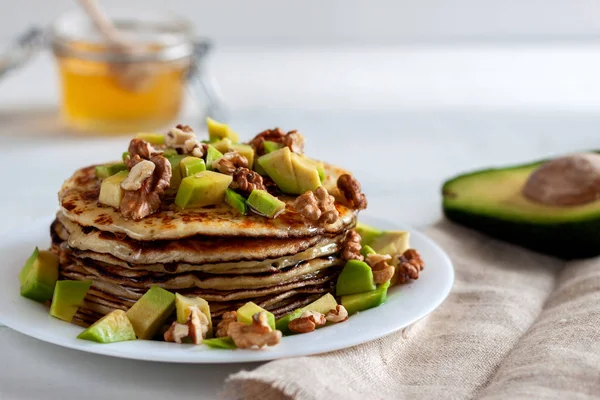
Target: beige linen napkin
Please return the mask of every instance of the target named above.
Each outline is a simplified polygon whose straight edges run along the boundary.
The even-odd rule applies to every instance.
[[[438,310],[409,328],[373,342],[326,354],[273,361],[251,371],[241,371],[228,379],[222,396],[233,399],[372,399],[561,398],[568,399],[600,397],[600,260],[567,263],[491,239],[466,229],[442,222],[426,232],[449,253],[455,267],[456,281],[451,294]]]

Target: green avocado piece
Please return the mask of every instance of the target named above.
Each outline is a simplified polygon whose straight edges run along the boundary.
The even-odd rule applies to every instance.
[[[359,221],[355,227],[356,232],[361,236],[361,245],[363,246],[368,245],[372,245],[371,244],[375,238],[380,236],[384,232],[377,228],[370,226]]]
[[[251,193],[246,202],[251,209],[258,214],[270,218],[275,218],[285,210],[285,203],[274,196],[263,190],[254,189]]]
[[[534,171],[549,160],[543,160],[532,163],[496,169],[486,169],[460,175],[445,182],[442,189],[444,214],[450,220],[500,239],[543,253],[566,259],[575,259],[600,256],[600,200],[581,205],[567,206],[551,206],[537,203],[524,196],[522,192],[526,182]]]
[[[247,211],[246,201],[244,197],[233,190],[228,188],[225,194],[225,202],[232,207],[242,215],[246,215]]]
[[[179,155],[179,154],[176,149],[170,148],[169,148],[165,150],[164,151],[162,155],[163,155],[163,157],[167,158]]]
[[[157,286],[153,286],[128,310],[126,314],[133,327],[138,338],[143,339],[151,339],[174,311],[175,307],[175,295],[168,291]]]
[[[269,326],[274,330],[276,329],[275,319],[272,313],[260,307],[252,302],[247,302],[244,306],[240,307],[237,311],[237,321],[249,325],[252,323],[252,317],[257,313],[261,312],[265,312],[267,316],[267,321]]]
[[[317,163],[317,170],[321,183],[323,183],[326,179],[326,175],[324,165],[323,163]]]
[[[76,338],[101,343],[110,343],[134,340],[136,339],[135,331],[125,312],[121,310],[114,310],[83,331]]]
[[[271,153],[284,147],[285,146],[281,143],[270,141],[264,141],[264,148],[265,154]]]
[[[210,205],[217,205],[223,203],[225,197],[225,193],[232,180],[232,176],[227,175],[211,171],[204,171],[191,176],[187,177],[182,180],[175,199],[175,204],[179,207],[184,209],[187,208],[202,207]]]
[[[123,163],[125,162],[127,158],[130,154],[128,151],[126,151],[122,153],[122,159]]]
[[[361,255],[365,257],[368,255],[373,254],[377,254],[375,250],[371,247],[368,245],[364,245],[366,246],[362,246],[361,251]]]
[[[121,162],[119,163],[114,163],[96,166],[95,171],[96,177],[101,179],[105,179],[121,171],[127,170],[127,166]]]
[[[187,155],[181,155],[177,154],[170,157],[164,157],[170,162],[171,166],[172,173],[170,181],[170,191],[174,191],[180,186],[183,176],[181,165],[182,160],[188,157]]]
[[[153,145],[164,145],[165,143],[165,139],[163,134],[149,133],[138,133],[136,136],[137,139],[140,139],[145,141]]]
[[[83,304],[84,299],[92,284],[92,280],[83,281],[63,280],[56,283],[55,289],[50,309],[50,315],[70,323],[80,306]]]
[[[121,183],[127,178],[129,171],[121,171],[103,180],[101,186],[98,201],[100,203],[111,206],[118,209],[120,207],[120,203],[123,197],[124,193],[121,187]]]
[[[357,260],[351,260],[347,262],[338,278],[336,285],[336,295],[339,296],[355,294],[375,290],[375,285],[373,279],[373,274],[371,269],[367,263]]]
[[[226,124],[218,122],[208,117],[206,119],[209,137],[211,141],[214,141],[226,138],[230,139],[232,142],[236,143],[239,141],[239,137],[237,133],[233,132],[231,128]]]
[[[386,231],[358,222],[355,229],[361,236],[361,246],[370,246],[375,253],[393,255],[404,253],[409,247],[409,232],[405,231]]]
[[[287,146],[280,149],[264,155],[258,159],[258,163],[283,192],[291,194],[302,194],[309,190],[314,190],[322,185],[316,165],[314,161],[291,152]]]
[[[290,313],[276,320],[276,328],[281,331],[285,335],[289,335],[295,333],[288,329],[289,322],[294,319],[298,318],[306,311],[318,312],[325,315],[331,310],[334,310],[338,304],[333,295],[328,293],[304,307],[297,309]]]
[[[225,349],[236,349],[237,347],[231,337],[220,337],[222,338],[203,339],[202,343],[212,348]]]
[[[206,165],[203,159],[195,157],[189,156],[182,159],[180,163],[180,166],[182,177],[183,178],[187,177],[206,170]]]
[[[41,251],[36,248],[33,255],[29,257],[25,265],[19,274],[19,278],[21,282],[20,293],[22,296],[39,302],[43,302],[52,299],[56,283],[58,279],[58,256],[50,251]]]
[[[357,312],[376,307],[384,303],[387,298],[387,291],[390,285],[389,281],[377,286],[375,290],[369,292],[347,295],[341,297],[341,303],[346,309],[349,315]]]
[[[187,297],[180,294],[176,292],[176,299],[175,306],[176,304],[177,322],[185,325],[188,319],[190,314],[189,307],[195,306],[207,317],[209,326],[208,328],[207,337],[211,337],[213,328],[210,307],[207,301],[199,297]]]
[[[209,171],[210,170],[214,170],[213,166],[212,166],[214,162],[221,158],[224,155],[213,146],[212,145],[208,145],[208,147],[206,157],[206,165]]]
[[[251,146],[246,144],[233,143],[230,139],[226,138],[220,140],[216,142],[211,143],[212,146],[221,153],[224,154],[231,151],[236,151],[242,156],[248,160],[248,164],[251,168],[254,162],[254,150]]]

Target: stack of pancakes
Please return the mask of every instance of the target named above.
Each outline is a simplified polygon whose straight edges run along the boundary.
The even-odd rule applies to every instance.
[[[209,302],[213,318],[218,320],[224,312],[234,310],[251,300],[279,317],[318,298],[334,289],[336,279],[344,263],[339,255],[346,235],[356,222],[356,212],[336,202],[340,217],[334,224],[324,225],[306,220],[291,207],[294,198],[279,197],[287,204],[286,211],[273,220],[254,214],[243,216],[226,204],[196,209],[182,210],[175,208],[172,199],[165,199],[159,211],[139,221],[124,219],[117,209],[97,203],[101,183],[93,166],[78,170],[64,184],[59,193],[60,209],[51,227],[52,249],[60,255],[60,279],[93,281],[92,287],[73,322],[86,326],[115,309],[127,310],[153,285],[189,296],[200,296]],[[347,172],[326,164],[327,177],[323,185],[335,196],[337,177]]]

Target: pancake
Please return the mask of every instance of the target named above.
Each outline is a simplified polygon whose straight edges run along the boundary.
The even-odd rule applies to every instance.
[[[321,224],[308,220],[294,210],[292,206],[295,197],[279,196],[280,200],[286,203],[286,210],[276,218],[270,219],[257,215],[241,216],[227,204],[192,209],[180,210],[167,198],[163,199],[162,205],[159,211],[146,217],[141,222],[124,218],[118,210],[98,203],[101,180],[95,176],[95,165],[77,171],[63,185],[59,193],[60,211],[66,218],[83,227],[93,227],[103,231],[124,234],[133,239],[144,241],[180,239],[196,235],[217,236],[274,238],[309,237],[322,234],[335,234],[346,230],[354,224],[356,219],[356,211],[336,202],[336,207],[341,218],[331,224]],[[338,190],[335,185],[338,177],[348,172],[325,163],[326,180],[323,184],[333,196]]]

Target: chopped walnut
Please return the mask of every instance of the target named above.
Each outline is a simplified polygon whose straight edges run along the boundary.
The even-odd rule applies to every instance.
[[[381,284],[387,282],[394,276],[395,268],[394,266],[388,264],[387,262],[393,258],[389,255],[375,254],[368,254],[365,261],[372,268],[374,282],[377,284]]]
[[[203,158],[207,151],[208,145],[204,143],[202,143],[196,139],[192,138],[185,141],[183,148],[184,154],[190,154],[195,157]]]
[[[262,176],[256,172],[244,167],[236,168],[233,174],[233,180],[230,186],[233,189],[238,189],[243,192],[250,193],[254,190],[266,190],[264,185]]]
[[[153,173],[155,169],[155,164],[150,161],[146,160],[142,160],[132,167],[128,175],[121,183],[121,189],[126,190],[134,191],[140,189],[144,181],[150,177]]]
[[[158,210],[161,204],[161,197],[166,189],[170,188],[170,181],[172,173],[170,163],[161,155],[155,155],[150,160],[155,166],[151,176],[144,180],[138,190],[124,190],[124,194],[120,204],[120,210],[122,215],[126,218],[130,218],[134,220],[140,220]]]
[[[408,249],[401,255],[397,256],[398,265],[397,266],[398,271],[397,273],[398,279],[398,283],[404,283],[411,279],[417,280],[419,276],[419,272],[423,269],[425,265],[419,253],[414,249]]]
[[[212,163],[212,167],[222,173],[229,175],[233,175],[236,169],[241,167],[246,168],[248,167],[248,159],[240,154],[236,151],[226,153],[220,158]]]
[[[132,169],[135,165],[143,160],[148,160],[155,155],[163,153],[157,150],[149,143],[141,139],[135,138],[130,141],[128,149],[129,154],[124,161],[128,169]]]
[[[322,185],[313,192],[308,191],[296,198],[294,205],[297,211],[304,216],[308,220],[321,222],[327,224],[335,223],[339,218],[339,214],[335,206],[335,200]]]
[[[272,330],[267,321],[267,316],[265,312],[259,312],[252,316],[253,321],[251,325],[247,325],[239,322],[233,322],[229,324],[228,331],[228,336],[230,336],[238,348],[247,349],[255,347],[261,348],[265,346],[272,346],[277,344],[280,342],[282,335],[281,331],[277,330]]]
[[[342,258],[345,260],[358,260],[362,261],[363,257],[360,253],[362,248],[361,243],[361,236],[354,230],[350,230],[347,234],[342,247]]]
[[[361,185],[352,175],[344,174],[339,177],[337,182],[337,186],[342,193],[348,204],[352,208],[358,210],[362,210],[367,208],[367,200],[365,195],[361,191]]]
[[[165,145],[170,148],[184,148],[185,142],[191,139],[195,139],[196,136],[194,132],[189,126],[185,125],[178,125],[175,127],[170,129],[168,133],[165,136]]]
[[[190,338],[191,342],[197,345],[201,344],[203,339],[206,338],[209,327],[209,322],[207,316],[203,313],[200,310],[197,306],[191,306],[187,308],[190,312],[187,322],[185,324],[181,324],[175,321],[164,335],[165,342],[175,342],[180,344],[184,338]]]
[[[281,143],[289,148],[293,152],[300,154],[302,154],[304,150],[304,139],[302,135],[295,130],[288,132],[287,134],[279,128],[267,130],[260,133],[248,143],[254,148],[257,155],[264,155],[264,141],[271,141]]]
[[[317,327],[325,325],[326,321],[326,317],[322,314],[317,312],[311,311],[306,311],[298,318],[294,319],[288,324],[288,328],[292,331],[296,333],[306,333],[314,331]]]
[[[343,322],[347,320],[348,320],[348,313],[344,306],[342,305],[337,305],[336,308],[331,310],[327,313],[325,317],[328,322],[335,323]]]
[[[237,321],[237,311],[229,311],[231,312],[226,312],[222,315],[222,319],[217,326],[217,329],[215,335],[217,337],[224,337],[228,336],[228,329],[230,324]]]

